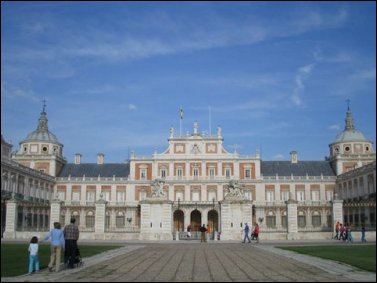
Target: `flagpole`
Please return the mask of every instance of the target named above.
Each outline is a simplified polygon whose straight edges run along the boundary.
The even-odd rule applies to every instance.
[[[211,138],[211,106],[209,106],[209,135]]]
[[[182,137],[182,126],[183,112],[182,105],[180,108],[179,118],[180,116],[180,137]]]

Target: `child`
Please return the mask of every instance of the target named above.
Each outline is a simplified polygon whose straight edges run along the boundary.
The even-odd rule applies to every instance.
[[[32,274],[35,266],[35,272],[38,272],[39,270],[39,262],[38,249],[39,251],[38,238],[35,236],[33,236],[30,242],[28,250],[29,254],[29,274]]]

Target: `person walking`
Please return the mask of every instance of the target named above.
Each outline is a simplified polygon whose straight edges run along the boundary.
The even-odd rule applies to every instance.
[[[210,240],[211,236],[211,230],[209,225],[207,223],[207,229],[206,234],[208,235],[206,235],[208,242]]]
[[[31,240],[28,248],[29,256],[29,263],[28,274],[31,275],[33,271],[38,272],[39,270],[40,265],[38,251],[39,251],[38,238],[35,236],[33,236]]]
[[[51,249],[50,261],[48,265],[49,270],[50,272],[52,271],[54,266],[55,266],[55,270],[57,273],[60,269],[61,257],[61,252],[64,247],[65,244],[63,231],[61,230],[61,226],[59,222],[54,222],[54,228],[48,233],[44,239],[45,240],[49,240],[47,239],[51,238],[51,244],[50,251]]]
[[[260,229],[258,223],[255,223],[255,226],[253,234],[254,234],[253,236],[257,241],[258,244],[259,242],[259,235]]]
[[[188,225],[187,230],[187,237],[189,237],[190,239],[191,235],[191,225]]]
[[[76,219],[72,217],[70,220],[70,224],[66,226],[65,226],[64,230],[65,244],[65,260],[64,258],[65,263],[69,263],[68,264],[69,269],[74,267],[74,262],[75,258],[77,255],[78,245],[77,247],[77,242],[79,238],[79,230],[77,226],[75,224]]]
[[[335,227],[336,234],[334,238],[335,239],[339,240],[339,233],[340,225],[339,221],[337,221]]]
[[[366,234],[365,225],[362,225],[361,230],[361,241],[362,243],[366,243],[367,242],[365,236],[366,238],[366,236],[365,232]]]
[[[248,242],[251,243],[251,241],[248,234],[249,234],[250,229],[247,223],[245,223],[244,234],[244,238],[243,243],[247,242],[246,241],[247,238],[248,240]]]
[[[206,232],[207,230],[204,223],[200,228],[201,236],[201,242],[206,242]]]
[[[353,243],[352,230],[351,232],[352,224],[349,224],[347,231],[347,242],[349,243]]]

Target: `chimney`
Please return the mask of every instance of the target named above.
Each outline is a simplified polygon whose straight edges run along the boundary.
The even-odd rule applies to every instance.
[[[102,153],[98,153],[97,156],[97,164],[104,164],[104,154]]]
[[[81,164],[81,156],[83,156],[79,153],[76,153],[75,156],[75,164]]]
[[[297,163],[298,162],[297,153],[296,151],[292,151],[290,152],[291,158],[291,163]]]

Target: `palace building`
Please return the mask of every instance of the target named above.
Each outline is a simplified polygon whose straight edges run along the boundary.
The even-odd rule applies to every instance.
[[[258,151],[252,156],[243,156],[236,152],[228,152],[223,145],[224,140],[221,128],[217,129],[216,135],[204,135],[199,132],[198,124],[194,123],[192,133],[184,136],[176,135],[173,128],[170,129],[167,148],[163,153],[154,152],[151,156],[138,156],[133,153],[125,163],[106,163],[104,154],[98,153],[96,163],[81,163],[81,154],[76,154],[73,163],[68,163],[63,156],[63,145],[49,129],[45,105],[39,119],[37,129],[26,136],[15,153],[11,155],[12,145],[6,142],[2,135],[2,196],[2,236],[6,238],[29,238],[37,233],[44,234],[56,220],[66,225],[73,216],[79,226],[81,239],[139,239],[158,240],[181,239],[186,237],[186,229],[190,224],[193,238],[202,224],[210,226],[212,239],[240,239],[244,223],[260,225],[262,239],[295,239],[330,238],[336,221],[352,223],[355,228],[364,225],[370,230],[375,230],[376,155],[371,141],[355,128],[351,110],[347,109],[345,128],[329,145],[330,151],[329,157],[321,161],[302,161],[296,151],[291,151],[291,159],[287,161],[263,161]]]

